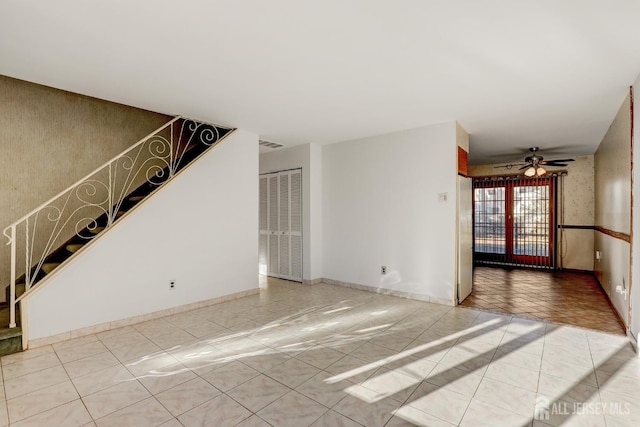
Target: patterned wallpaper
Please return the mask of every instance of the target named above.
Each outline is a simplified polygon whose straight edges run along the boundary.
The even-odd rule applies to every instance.
[[[67,92],[6,77],[0,76],[0,161],[0,231],[13,222],[87,174],[168,121],[168,116]],[[0,284],[4,287],[9,281],[8,264],[9,250],[4,237],[0,233]],[[0,301],[4,300],[4,291],[0,295]]]

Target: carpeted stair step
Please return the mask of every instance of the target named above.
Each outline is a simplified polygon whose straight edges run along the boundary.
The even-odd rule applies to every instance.
[[[54,262],[50,262],[52,263],[44,263],[42,266],[42,270],[45,274],[49,274],[50,273],[62,263]]]
[[[88,231],[95,235],[99,234],[101,232],[106,228],[104,227],[96,227],[92,229],[88,229],[90,230]]]
[[[138,202],[144,199],[146,197],[144,196],[132,196],[128,198],[129,201],[134,202]]]
[[[65,247],[67,251],[73,254],[74,253],[84,246],[84,244],[70,244]]]

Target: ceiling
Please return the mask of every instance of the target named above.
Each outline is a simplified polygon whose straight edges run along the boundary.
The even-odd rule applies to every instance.
[[[617,0],[539,0],[533,1],[389,0],[183,0],[179,1],[137,0],[88,1],[84,0],[3,0],[0,4],[0,74],[160,112],[180,115],[243,128],[259,134],[260,138],[289,146],[309,142],[324,144],[456,120],[471,134],[470,162],[477,164],[519,160],[528,146],[561,147],[553,156],[593,154],[640,70],[640,2]]]

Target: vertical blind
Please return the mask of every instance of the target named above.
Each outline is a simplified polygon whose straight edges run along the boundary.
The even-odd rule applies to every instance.
[[[534,267],[551,269],[555,267],[554,253],[555,245],[555,198],[556,176],[534,178],[512,177],[485,179],[474,179],[473,188],[474,208],[474,258],[476,263]]]

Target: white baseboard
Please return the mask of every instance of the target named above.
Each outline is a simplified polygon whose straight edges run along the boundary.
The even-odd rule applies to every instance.
[[[52,336],[29,340],[24,348],[35,348],[56,343],[67,340],[132,325],[143,322],[171,315],[201,308],[229,301],[259,293],[260,290],[256,288],[203,301],[188,304],[128,318],[96,325],[66,332]]]

